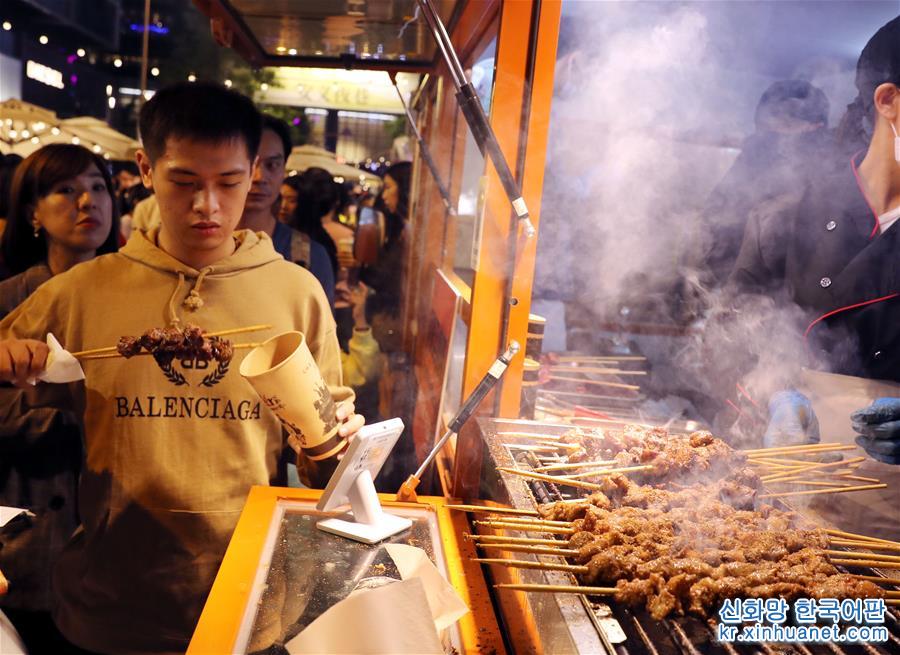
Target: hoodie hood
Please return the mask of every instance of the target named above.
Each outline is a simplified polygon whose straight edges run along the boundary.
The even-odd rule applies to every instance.
[[[158,225],[147,232],[135,232],[119,253],[129,259],[162,272],[171,273],[175,284],[169,303],[167,318],[170,324],[177,325],[181,322],[178,314],[177,299],[181,295],[183,286],[187,283],[188,293],[181,303],[184,308],[194,311],[202,307],[204,303],[201,293],[204,280],[208,278],[224,277],[284,259],[274,249],[271,239],[265,233],[246,230],[236,230],[233,236],[236,243],[236,249],[231,255],[210,265],[198,270],[178,260],[161,249],[158,244],[159,229]]]

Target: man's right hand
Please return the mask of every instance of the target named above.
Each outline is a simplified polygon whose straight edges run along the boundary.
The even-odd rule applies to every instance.
[[[29,381],[45,370],[49,351],[47,344],[41,341],[24,339],[11,339],[0,341],[0,382],[11,382],[19,387],[30,387]]]

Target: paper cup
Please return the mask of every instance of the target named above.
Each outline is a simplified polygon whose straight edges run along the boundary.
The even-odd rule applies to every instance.
[[[267,407],[275,413],[287,429],[298,441],[304,454],[312,460],[325,459],[339,452],[345,446],[345,441],[338,433],[339,424],[336,415],[335,403],[308,348],[303,334],[299,332],[287,332],[271,338],[250,352],[241,363],[240,374],[252,385]]]

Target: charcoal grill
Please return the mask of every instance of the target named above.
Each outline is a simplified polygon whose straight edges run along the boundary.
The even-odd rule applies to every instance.
[[[620,655],[887,655],[900,652],[900,622],[896,608],[887,609],[885,625],[891,635],[885,644],[730,644],[717,642],[715,635],[715,623],[690,616],[656,620],[643,610],[629,608],[610,599],[572,594],[517,592],[519,598],[525,598],[525,605],[519,608],[499,600],[501,619],[513,625],[507,627],[514,648],[522,617],[510,617],[511,613],[524,610],[528,615],[523,622],[530,624],[531,639],[538,642],[543,653],[604,653]],[[551,485],[496,471],[498,466],[526,468],[535,465],[536,453],[508,448],[504,443],[513,440],[503,436],[509,432],[561,435],[573,426],[520,420],[479,419],[478,423],[486,453],[481,479],[481,498],[503,505],[523,509],[533,509],[536,502],[545,502],[582,495],[569,488],[555,489]],[[528,583],[575,584],[575,578],[568,574],[553,571],[516,569],[517,582]],[[509,582],[507,568],[485,565],[484,570],[488,580],[494,582]],[[897,579],[897,570],[890,575],[876,569],[855,569],[854,571]],[[534,555],[515,553],[517,559],[537,559]],[[527,536],[507,529],[507,535]],[[540,556],[545,561],[559,561],[549,556]],[[487,551],[489,558],[498,556],[495,551]],[[610,427],[625,425],[610,423]],[[895,589],[900,589],[898,578]]]

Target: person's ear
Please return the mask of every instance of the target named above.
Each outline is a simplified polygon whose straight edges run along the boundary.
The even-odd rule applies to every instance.
[[[894,83],[884,83],[876,87],[873,96],[874,106],[878,114],[892,122],[900,115],[900,90]]]
[[[153,189],[153,185],[152,164],[148,155],[144,149],[138,149],[135,155],[136,162],[139,170],[142,183],[148,189]]]

